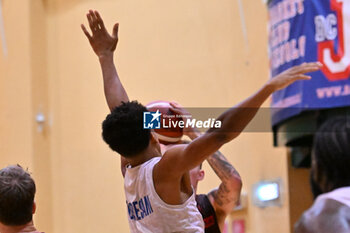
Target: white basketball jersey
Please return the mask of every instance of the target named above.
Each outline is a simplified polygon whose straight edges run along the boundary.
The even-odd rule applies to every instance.
[[[199,233],[204,232],[204,225],[202,217],[196,206],[195,193],[184,203],[180,205],[171,205],[164,202],[158,195],[155,190],[153,182],[153,166],[158,163],[161,157],[156,157],[136,167],[127,168],[124,181],[124,185],[128,212],[128,219],[131,233],[134,233]]]
[[[325,199],[332,199],[337,201],[341,203],[350,207],[350,187],[341,187],[343,188],[339,188],[327,193],[323,194],[319,196],[318,197],[315,202]]]

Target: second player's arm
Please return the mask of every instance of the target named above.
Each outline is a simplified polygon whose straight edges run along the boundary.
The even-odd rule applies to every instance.
[[[101,67],[103,75],[104,90],[105,96],[108,106],[111,111],[118,106],[123,102],[129,101],[128,96],[120,80],[113,60],[113,54],[104,55],[99,57],[99,60]],[[120,156],[120,166],[123,177],[124,177],[126,172],[126,168],[128,161],[122,156]]]
[[[238,200],[239,200],[242,186],[242,181],[240,176],[237,171],[219,150],[212,155],[207,158],[209,164],[220,179],[222,181],[218,188],[215,189],[208,193],[208,197],[211,203],[215,210],[219,225],[222,230],[225,222],[225,218],[231,213]]]
[[[87,16],[92,35],[88,32],[84,25],[81,25],[82,29],[89,41],[92,48],[98,57],[101,66],[103,77],[104,91],[108,106],[111,111],[118,106],[123,102],[129,101],[128,96],[121,82],[116,69],[113,56],[118,42],[118,34],[119,24],[117,23],[114,25],[112,34],[109,34],[107,30],[101,17],[97,11],[90,10]]]
[[[97,11],[90,10],[87,17],[92,35],[89,33],[83,24],[81,26],[84,33],[88,39],[92,48],[98,57],[102,71],[103,77],[103,81],[105,97],[110,111],[112,111],[115,107],[119,106],[122,102],[126,102],[130,100],[129,99],[125,89],[124,88],[118,75],[114,62],[114,52],[116,48],[118,41],[118,34],[119,24],[117,23],[114,25],[112,34],[109,34],[107,30],[101,17]],[[127,163],[126,159],[121,156],[121,170],[124,177],[125,171],[125,167]]]
[[[129,100],[128,96],[119,78],[117,71],[115,67],[113,58],[113,54],[109,55],[106,55],[99,57],[99,60],[101,67],[103,75],[103,80],[105,97],[110,111],[112,111],[115,107],[119,106],[122,102],[128,102]]]

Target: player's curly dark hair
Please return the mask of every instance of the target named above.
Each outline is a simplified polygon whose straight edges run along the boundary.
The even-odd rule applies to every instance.
[[[117,152],[125,157],[131,157],[143,151],[148,147],[151,135],[150,129],[143,129],[143,113],[147,111],[146,107],[136,101],[131,102],[124,102],[119,106],[114,109],[106,118],[103,122],[102,125],[103,130],[102,135],[105,142],[109,145],[112,150]]]
[[[341,187],[350,186],[350,118],[345,117],[335,117],[328,120],[321,126],[315,135],[314,142],[314,155],[317,181],[321,186],[324,192],[328,192]]]

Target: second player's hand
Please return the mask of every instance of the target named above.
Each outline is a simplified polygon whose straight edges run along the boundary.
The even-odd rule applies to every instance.
[[[118,32],[119,24],[117,23],[114,25],[112,35],[109,34],[105,27],[102,19],[99,13],[95,11],[90,10],[87,15],[88,23],[89,21],[89,26],[92,32],[92,36],[88,31],[82,23],[81,27],[84,33],[88,39],[96,55],[100,58],[104,56],[113,55],[113,53],[116,48],[118,41]]]
[[[176,102],[170,102],[171,107],[170,109],[178,115],[181,115],[185,123],[185,125],[187,121],[191,121],[192,119],[192,115],[184,108],[179,104]],[[199,130],[197,128],[187,127],[189,128],[184,128],[183,133],[187,136],[193,140],[193,139],[197,138],[200,134]]]
[[[280,90],[295,82],[295,81],[302,80],[310,80],[312,76],[305,75],[305,73],[314,72],[319,70],[322,66],[322,64],[318,62],[312,62],[310,63],[304,63],[300,65],[290,68],[269,80],[267,84],[269,86],[275,91]]]

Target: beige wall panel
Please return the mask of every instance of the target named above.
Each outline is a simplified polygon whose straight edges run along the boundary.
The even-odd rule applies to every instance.
[[[297,169],[292,167],[291,160],[291,156],[289,152],[288,156],[289,160],[288,166],[289,180],[289,190],[290,214],[291,232],[294,228],[294,224],[301,218],[303,212],[312,206],[313,202],[313,195],[311,191],[310,182],[310,169],[305,168],[301,168]]]
[[[85,18],[86,6],[68,7],[64,11],[58,10],[64,2],[51,2],[48,7],[49,17],[48,21],[49,43],[49,50],[50,96],[50,114],[52,118],[52,156],[53,192],[54,232],[127,232],[128,230],[122,181],[118,164],[118,157],[111,152],[101,139],[101,122],[108,111],[105,104],[102,89],[98,64],[83,35],[80,30],[80,24]]]
[[[7,57],[4,55],[2,46],[0,46],[0,107],[1,111],[0,118],[0,167],[18,163],[32,171],[32,150],[31,127],[33,119],[31,108],[31,102],[30,55],[30,46],[29,1],[25,0],[13,0],[9,1],[3,1],[3,6],[4,24],[8,49]]]
[[[48,71],[47,26],[47,17],[45,0],[36,0],[30,2],[30,47],[31,81],[32,107],[33,117],[40,114],[44,116],[44,123],[36,123],[32,125],[33,161],[33,165],[35,173],[35,179],[37,186],[36,203],[37,201],[37,210],[35,216],[35,223],[40,231],[53,232],[52,199],[52,188],[54,184],[52,182],[52,169],[51,164],[50,141],[51,132],[50,129],[48,110],[49,99],[48,86]]]
[[[50,202],[52,198],[50,192],[51,186],[49,173],[51,168],[46,164],[47,153],[45,139],[41,140],[39,137],[43,135],[36,134],[35,114],[32,108],[37,104],[43,112],[45,105],[39,103],[41,92],[46,92],[47,88],[42,85],[42,79],[46,79],[45,71],[45,50],[42,49],[41,42],[45,43],[45,38],[43,34],[45,27],[40,26],[40,22],[45,22],[46,18],[38,10],[42,1],[3,1],[3,8],[6,37],[8,48],[8,55],[4,57],[2,47],[0,50],[0,68],[1,72],[0,79],[0,107],[2,110],[0,116],[0,162],[1,168],[10,164],[21,164],[24,168],[28,168],[36,181],[37,189],[37,194],[36,198],[37,206],[37,213],[35,216],[35,222],[50,232],[50,222],[52,218],[50,214],[51,209]]]

